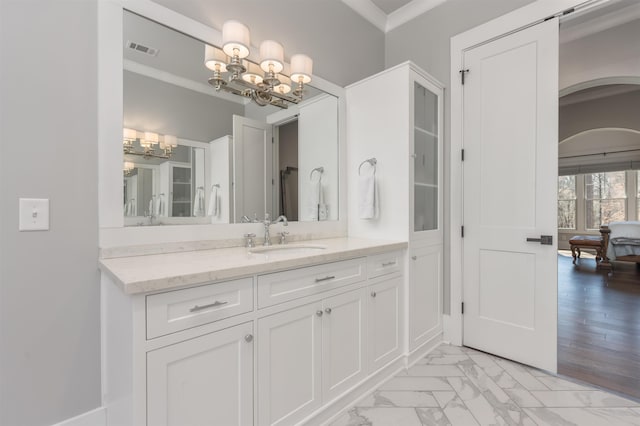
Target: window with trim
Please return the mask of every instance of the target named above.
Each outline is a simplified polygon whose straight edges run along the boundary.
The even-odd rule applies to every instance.
[[[572,230],[577,228],[577,219],[576,202],[577,198],[576,187],[576,175],[568,175],[566,176],[559,176],[558,181],[558,228]]]
[[[626,220],[627,215],[626,208],[626,174],[623,170],[619,172],[610,172],[585,174],[585,226],[587,230],[598,230],[601,224]]]

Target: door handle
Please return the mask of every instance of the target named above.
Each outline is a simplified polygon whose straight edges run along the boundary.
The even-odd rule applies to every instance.
[[[553,245],[553,237],[550,235],[541,235],[540,238],[527,238],[526,241],[529,242],[538,242],[542,245]]]

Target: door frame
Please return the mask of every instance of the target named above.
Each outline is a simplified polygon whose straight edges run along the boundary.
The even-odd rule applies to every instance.
[[[459,72],[463,67],[464,52],[472,48],[541,22],[548,17],[560,14],[570,8],[580,9],[601,2],[598,0],[539,0],[457,35],[451,38],[450,97],[450,108],[449,175],[448,201],[449,215],[448,237],[449,269],[449,313],[443,317],[444,340],[461,347],[463,340],[463,320],[461,310],[463,298],[463,240],[459,231],[463,225],[463,171],[460,153],[463,147],[463,92]]]

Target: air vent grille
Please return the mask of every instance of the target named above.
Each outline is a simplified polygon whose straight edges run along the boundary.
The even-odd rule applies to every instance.
[[[127,41],[126,45],[127,47],[128,48],[138,52],[143,53],[150,56],[157,56],[158,52],[158,49],[152,47],[146,46],[142,44],[131,41]]]

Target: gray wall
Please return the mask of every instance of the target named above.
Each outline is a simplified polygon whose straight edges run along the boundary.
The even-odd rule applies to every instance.
[[[640,85],[638,90],[631,92],[564,106],[559,108],[559,141],[586,130],[601,128],[612,127],[640,130],[640,121],[639,117],[640,109]]]
[[[451,155],[449,151],[450,119],[449,109],[450,105],[449,89],[450,85],[450,41],[451,37],[532,2],[534,0],[449,0],[441,5],[388,33],[385,42],[385,66],[389,67],[410,60],[428,72],[445,85],[444,118],[445,122],[444,135],[444,165],[448,164]],[[445,314],[449,312],[449,278],[450,268],[447,257],[445,263],[444,280],[445,284],[444,299]],[[448,249],[448,224],[445,222],[445,253]],[[445,195],[448,191],[448,170],[445,169]],[[449,207],[450,201],[445,199],[445,212]]]
[[[97,67],[96,0],[0,0],[0,103],[2,122],[0,126],[0,326],[0,424],[7,426],[49,425],[100,406],[100,373],[98,247],[97,168]],[[18,197],[50,198],[50,232],[18,232]]]
[[[233,114],[244,115],[244,105],[205,94],[130,72],[125,71],[123,80],[124,90],[124,126],[141,131],[151,131],[163,134],[170,134],[182,138],[203,142],[207,142],[226,135],[231,135],[233,130],[232,119]]]

